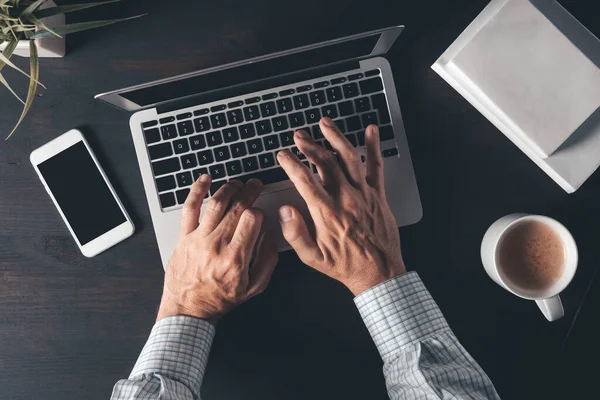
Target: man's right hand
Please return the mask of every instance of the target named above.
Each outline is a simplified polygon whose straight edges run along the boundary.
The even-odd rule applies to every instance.
[[[296,131],[294,138],[297,148],[317,167],[322,184],[314,175],[297,157],[287,150],[278,153],[278,160],[305,201],[315,225],[315,231],[312,235],[298,210],[290,206],[282,206],[279,211],[283,235],[304,263],[344,284],[355,296],[384,281],[406,272],[401,254],[399,236],[396,221],[387,203],[384,185],[383,162],[381,154],[378,128],[373,124],[366,129],[366,171],[361,159],[360,154],[339,130],[331,119],[323,118],[320,122],[321,131],[339,156],[340,163],[333,153],[315,143],[305,131]]]

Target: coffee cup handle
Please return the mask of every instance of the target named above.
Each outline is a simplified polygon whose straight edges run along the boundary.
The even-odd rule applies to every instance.
[[[559,294],[555,296],[547,299],[540,300],[536,300],[536,302],[541,311],[548,321],[554,321],[559,319],[564,316],[564,311],[562,303]]]

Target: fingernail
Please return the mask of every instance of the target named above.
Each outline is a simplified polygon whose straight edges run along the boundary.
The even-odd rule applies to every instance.
[[[328,117],[324,117],[322,120],[325,125],[329,127],[336,127],[336,125],[334,121],[330,118]]]
[[[277,155],[278,159],[280,157],[287,157],[289,154],[290,153],[286,150],[282,150],[278,152]]]
[[[201,182],[205,183],[209,181],[210,177],[208,176],[210,175],[204,174],[200,176],[200,182]]]
[[[284,223],[287,222],[293,218],[293,214],[292,210],[288,207],[281,207],[279,211],[280,221]]]
[[[301,138],[302,139],[308,139],[309,137],[307,133],[305,131],[301,130],[296,132],[297,137]]]

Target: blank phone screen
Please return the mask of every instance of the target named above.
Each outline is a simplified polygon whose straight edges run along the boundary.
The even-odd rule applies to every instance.
[[[125,222],[126,218],[120,208],[91,156],[83,142],[78,142],[60,153],[38,165],[39,170],[81,245],[86,244]]]

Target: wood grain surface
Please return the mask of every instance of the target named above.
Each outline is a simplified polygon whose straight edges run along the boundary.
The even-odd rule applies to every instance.
[[[127,0],[121,3],[68,16],[70,22],[149,13],[144,18],[68,37],[68,55],[62,60],[41,60],[41,80],[49,89],[40,91],[31,112],[14,137],[0,146],[0,399],[107,399],[116,380],[127,377],[152,327],[161,291],[163,273],[128,126],[129,115],[93,100],[97,93],[310,43],[402,23],[408,26],[389,55],[395,78],[424,209],[424,219],[416,225],[401,229],[403,249],[408,268],[419,272],[459,338],[492,379],[503,397],[509,399],[564,398],[585,386],[574,372],[568,380],[564,369],[575,371],[586,359],[570,354],[566,365],[562,345],[584,291],[598,261],[598,235],[600,175],[596,173],[578,192],[569,196],[429,68],[433,62],[487,4],[487,0],[361,1],[216,1],[182,0],[177,2]],[[346,289],[302,265],[294,253],[286,252],[282,256],[268,291],[227,316],[219,325],[203,388],[204,399],[387,399],[379,357]],[[513,211],[550,215],[567,225],[578,242],[581,259],[578,275],[563,296],[567,317],[550,325],[534,304],[511,296],[491,282],[480,264],[479,245],[486,228],[498,218]],[[137,226],[135,236],[91,260],[81,255],[29,163],[29,152],[73,127],[83,131]],[[600,10],[596,2],[581,0],[561,2],[595,34],[600,35]],[[18,117],[21,105],[5,90],[0,90],[0,136],[5,137]],[[26,80],[8,70],[6,74],[17,89],[26,91]],[[27,67],[27,59],[15,59],[18,65]]]

